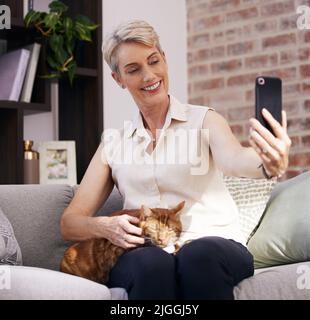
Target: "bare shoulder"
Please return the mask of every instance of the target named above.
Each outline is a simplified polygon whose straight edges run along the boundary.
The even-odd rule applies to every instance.
[[[203,124],[203,128],[206,129],[216,129],[221,130],[226,128],[229,127],[227,120],[219,113],[216,111],[212,109],[209,109],[204,118]]]
[[[240,144],[234,135],[226,119],[219,113],[213,110],[209,110],[206,114],[203,123],[203,128],[209,130],[209,140],[211,149],[215,158],[217,158],[218,162],[222,161],[226,161],[226,156],[227,156],[226,152],[230,153],[240,149]]]

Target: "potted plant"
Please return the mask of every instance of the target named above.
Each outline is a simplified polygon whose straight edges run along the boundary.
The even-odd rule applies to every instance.
[[[47,49],[47,63],[50,69],[50,73],[44,76],[46,78],[58,78],[64,75],[68,75],[71,84],[72,84],[76,71],[77,66],[75,56],[76,45],[78,41],[92,42],[92,33],[99,25],[95,24],[87,17],[83,15],[78,15],[75,19],[70,18],[67,14],[68,7],[60,1],[54,0],[49,5],[49,13],[30,10],[24,20],[26,27],[33,27],[38,30],[41,36],[46,43]]]

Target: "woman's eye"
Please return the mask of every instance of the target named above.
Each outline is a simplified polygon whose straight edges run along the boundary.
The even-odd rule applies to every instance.
[[[159,60],[153,60],[155,61],[151,61],[150,64],[155,64],[159,62]]]
[[[131,69],[127,71],[129,74],[135,73],[138,69]]]

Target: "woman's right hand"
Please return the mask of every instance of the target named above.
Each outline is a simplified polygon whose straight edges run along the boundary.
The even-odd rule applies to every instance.
[[[141,228],[136,226],[139,222],[138,218],[125,214],[123,215],[108,217],[105,223],[105,237],[114,244],[125,249],[134,248],[138,245],[144,244],[144,238],[141,237],[142,232]]]

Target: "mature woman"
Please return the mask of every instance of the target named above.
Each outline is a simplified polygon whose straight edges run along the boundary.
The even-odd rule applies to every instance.
[[[110,273],[109,286],[126,288],[130,299],[233,299],[233,288],[237,283],[253,274],[253,258],[247,250],[239,229],[236,207],[222,180],[223,174],[252,178],[277,177],[284,173],[288,165],[288,155],[291,142],[286,131],[286,116],[284,111],[282,126],[266,111],[262,113],[273,129],[274,136],[254,119],[250,119],[251,130],[249,140],[251,147],[242,147],[232,133],[225,119],[212,108],[183,104],[169,94],[169,82],[166,57],[160,45],[158,36],[152,27],[144,21],[132,21],[119,26],[104,43],[104,57],[112,71],[112,76],[120,87],[129,91],[138,108],[136,120],[119,132],[117,143],[101,143],[89,166],[76,195],[64,214],[60,225],[64,239],[79,241],[94,238],[106,238],[116,245],[125,248],[133,248],[122,256]],[[124,198],[124,208],[139,208],[143,204],[152,207],[172,207],[185,199],[186,204],[181,216],[184,229],[180,241],[193,240],[184,245],[175,256],[157,247],[141,247],[144,241],[136,218],[127,215],[112,217],[93,217],[96,212],[108,197],[115,183]],[[139,149],[139,159],[128,157],[128,152]],[[178,131],[182,143],[177,144],[173,136]],[[193,154],[200,154],[198,168],[193,158]],[[174,162],[156,161],[168,158],[172,153]],[[187,134],[197,131],[199,135]]]

